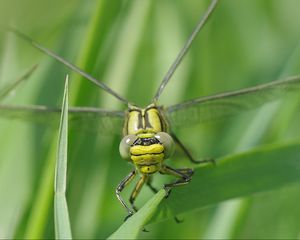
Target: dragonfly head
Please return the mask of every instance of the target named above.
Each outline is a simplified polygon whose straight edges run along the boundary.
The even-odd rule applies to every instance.
[[[174,150],[174,143],[172,137],[168,134],[164,132],[160,132],[156,133],[149,133],[131,134],[124,137],[120,143],[119,149],[121,157],[126,160],[131,161],[135,164],[141,173],[146,174],[151,174],[156,172],[160,170],[161,164],[163,160],[169,158],[173,154]]]

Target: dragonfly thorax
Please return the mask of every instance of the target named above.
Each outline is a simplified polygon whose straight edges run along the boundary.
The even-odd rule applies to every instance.
[[[165,119],[160,110],[156,105],[152,104],[151,104],[145,108],[141,108],[134,106],[129,106],[124,126],[123,131],[123,135],[134,134],[149,133],[168,132],[168,125]]]

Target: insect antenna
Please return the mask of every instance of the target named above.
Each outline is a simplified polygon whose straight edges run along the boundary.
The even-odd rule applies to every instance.
[[[188,51],[192,43],[197,36],[200,31],[207,21],[209,17],[215,8],[218,2],[218,0],[212,0],[208,8],[204,14],[200,19],[197,25],[192,33],[179,53],[164,77],[152,101],[155,103],[159,100],[158,99],[172,76],[184,57]]]
[[[70,69],[74,71],[97,86],[101,88],[108,93],[127,105],[129,104],[129,101],[124,98],[118,94],[106,85],[87,73],[78,67],[72,64],[66,60],[56,54],[50,50],[44,47],[35,41],[25,34],[10,26],[5,28],[6,30],[15,34],[20,38],[30,44],[37,49],[61,63]]]

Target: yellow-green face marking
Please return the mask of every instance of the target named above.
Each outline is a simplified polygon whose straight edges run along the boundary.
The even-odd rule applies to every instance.
[[[135,107],[130,107],[128,113],[128,118],[124,127],[124,137],[120,144],[120,153],[123,158],[132,162],[142,174],[151,174],[160,170],[163,160],[169,157],[173,150],[173,142],[171,137],[166,133],[167,127],[166,121],[164,120],[159,111],[152,103],[147,108],[143,109]]]
[[[158,171],[160,168],[161,164],[164,159],[164,147],[162,144],[158,143],[153,143],[155,144],[147,145],[135,145],[130,148],[131,159],[135,166],[139,169],[141,173],[148,174],[154,173]],[[145,139],[141,140],[145,142]]]

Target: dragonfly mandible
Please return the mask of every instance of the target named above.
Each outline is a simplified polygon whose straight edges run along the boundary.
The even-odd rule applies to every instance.
[[[218,4],[219,0],[212,0],[208,8],[197,24],[195,28],[167,72],[156,92],[150,104],[145,108],[141,108],[130,102],[103,83],[87,73],[36,42],[26,35],[11,27],[7,29],[39,50],[60,62],[119,100],[127,106],[127,111],[110,111],[105,109],[85,107],[76,107],[70,108],[70,121],[76,121],[80,119],[102,122],[107,128],[123,132],[123,138],[120,143],[120,153],[123,158],[133,164],[134,168],[121,182],[116,189],[116,195],[127,211],[129,218],[137,209],[134,203],[141,189],[146,183],[153,192],[158,191],[150,184],[154,173],[158,173],[171,175],[178,179],[173,182],[164,185],[167,195],[173,187],[184,185],[190,181],[193,173],[192,168],[184,168],[176,169],[166,165],[164,160],[171,157],[174,150],[174,144],[178,145],[193,163],[202,163],[213,162],[212,159],[196,160],[171,129],[176,127],[208,121],[222,117],[231,115],[260,106],[265,103],[277,99],[289,92],[299,89],[300,83],[300,76],[294,76],[281,80],[240,90],[194,99],[167,107],[159,106],[159,98],[177,68],[188,51],[190,47]],[[60,113],[61,109],[42,106],[21,106],[1,105],[1,115],[21,115],[26,118],[33,114],[46,118]],[[138,174],[140,177],[129,199],[130,206],[121,196],[122,191]]]

